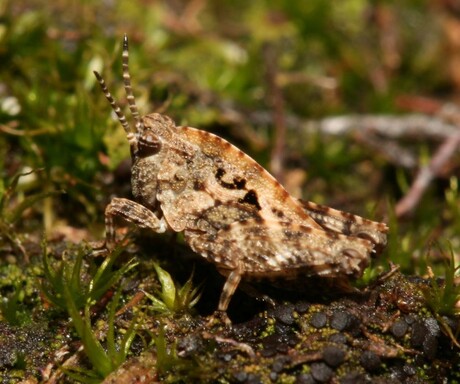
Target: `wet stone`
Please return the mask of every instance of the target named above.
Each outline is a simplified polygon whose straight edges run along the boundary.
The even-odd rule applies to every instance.
[[[331,327],[337,330],[342,331],[346,329],[349,324],[350,319],[350,315],[346,312],[342,311],[337,311],[332,315],[331,322]]]
[[[231,354],[227,353],[221,356],[221,357],[224,362],[230,362],[232,359],[233,358]]]
[[[262,382],[262,381],[259,376],[252,373],[251,372],[248,376],[248,377],[245,382],[247,384],[261,384]]]
[[[275,356],[277,352],[275,348],[265,348],[260,352],[263,357],[271,357]]]
[[[404,321],[401,320],[394,323],[391,328],[391,333],[397,338],[402,338],[406,333],[408,329],[408,324]]]
[[[339,344],[346,344],[347,342],[347,338],[345,334],[341,333],[337,333],[332,335],[328,338],[328,341]]]
[[[412,365],[406,364],[403,368],[403,372],[408,376],[414,376],[417,372],[416,368]]]
[[[352,336],[356,337],[360,335],[362,331],[361,328],[361,321],[359,318],[352,314],[348,314],[348,321],[347,328],[345,328],[349,331]]]
[[[324,383],[322,382],[327,382],[332,378],[334,373],[333,370],[324,363],[312,363],[311,366],[311,374],[314,379],[319,382]]]
[[[296,335],[282,334],[276,333],[266,337],[262,339],[262,344],[264,348],[260,353],[265,357],[269,357],[273,356],[278,353],[287,353],[289,346],[295,345],[297,341]]]
[[[242,371],[238,372],[235,372],[233,375],[236,381],[241,383],[246,381],[248,377],[248,374],[246,372]]]
[[[275,334],[279,336],[277,337],[283,338],[287,338],[288,336],[293,334],[291,327],[280,322],[277,322],[275,325]]]
[[[441,331],[440,327],[436,319],[432,317],[425,319],[424,323],[427,330],[432,336],[437,337],[440,335]]]
[[[283,305],[285,306],[280,306],[274,309],[274,316],[277,320],[286,325],[290,325],[294,324],[295,320],[294,315],[294,306],[292,305]]]
[[[281,339],[279,335],[274,334],[266,337],[262,339],[262,343],[264,348],[261,352],[262,356],[266,357],[270,357],[275,355],[277,351],[277,346],[281,343]]]
[[[325,313],[321,312],[317,312],[313,314],[310,321],[310,324],[314,327],[319,329],[325,327],[327,323],[327,317]]]
[[[427,335],[423,343],[423,352],[425,353],[425,357],[430,360],[434,359],[437,353],[438,346],[438,342],[437,337],[430,334],[427,334]]]
[[[266,337],[261,340],[264,347],[264,348],[268,349],[272,348],[274,349],[283,342],[283,338],[281,335],[277,334],[273,334]]]
[[[307,312],[309,310],[310,306],[310,304],[306,302],[302,302],[302,301],[295,304],[295,309],[299,314],[303,314]]]
[[[272,365],[272,371],[278,373],[282,371],[287,362],[291,361],[290,360],[289,358],[282,358],[282,357],[275,360]]]
[[[253,338],[255,334],[259,334],[262,330],[266,328],[268,321],[266,318],[255,317],[247,322],[232,325],[234,335],[241,340],[248,340]]]
[[[407,379],[411,376],[407,374],[404,369],[404,365],[397,363],[393,366],[389,367],[389,375],[394,382],[403,383],[404,381],[404,383],[408,382]],[[409,381],[410,384],[413,381]]]
[[[340,379],[340,384],[367,384],[368,382],[366,379],[365,375],[359,372],[351,372],[349,373],[348,373]]]
[[[424,324],[420,322],[416,322],[412,324],[411,337],[411,346],[417,348],[415,347],[420,347],[422,346],[426,336],[428,332]]]
[[[323,359],[326,363],[328,365],[332,367],[336,367],[343,363],[345,359],[345,351],[344,351],[340,348],[333,346],[328,346],[324,348],[323,353]]]
[[[246,381],[244,382],[247,384],[258,384],[262,383],[261,378],[259,376],[252,373],[251,372],[248,376]]]
[[[290,347],[286,344],[281,344],[277,346],[276,349],[277,352],[285,354],[288,352],[289,348]]]
[[[301,374],[297,376],[295,384],[315,384],[316,382],[312,375],[308,373],[301,373]]]
[[[286,341],[289,346],[294,347],[298,342],[298,338],[295,334],[291,334],[290,336],[289,334]]]
[[[282,371],[284,364],[282,362],[276,361],[275,361],[272,366],[272,371],[276,373],[278,373]]]
[[[278,378],[278,374],[277,373],[272,371],[271,373],[270,371],[269,377],[272,382],[276,382]]]
[[[360,358],[360,363],[363,368],[370,372],[374,371],[380,367],[380,365],[381,361],[379,356],[373,352],[369,351],[364,351]]]

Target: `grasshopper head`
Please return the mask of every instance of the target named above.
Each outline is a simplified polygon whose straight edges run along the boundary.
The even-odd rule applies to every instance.
[[[134,125],[130,125],[126,117],[108,89],[104,80],[98,72],[93,71],[105,95],[112,107],[125,131],[130,146],[133,159],[144,158],[157,154],[161,149],[162,145],[161,140],[161,136],[172,127],[174,127],[174,123],[169,117],[156,113],[140,118],[139,113],[132,90],[130,73],[129,72],[129,58],[128,39],[125,33],[123,43],[123,52],[122,56],[123,62],[123,78],[125,91],[132,116],[134,120]]]

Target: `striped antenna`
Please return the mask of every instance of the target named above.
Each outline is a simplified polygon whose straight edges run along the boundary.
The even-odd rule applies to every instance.
[[[121,110],[118,104],[113,97],[109,91],[104,80],[101,76],[97,71],[93,71],[98,81],[105,96],[109,102],[112,108],[116,114],[127,135],[131,137],[132,133],[130,127],[125,116]]]
[[[123,41],[122,66],[123,72],[123,78],[125,91],[131,113],[135,121],[135,127],[138,132],[142,124],[140,118],[139,113],[132,90],[131,81],[129,70],[129,53],[128,38],[125,33]]]

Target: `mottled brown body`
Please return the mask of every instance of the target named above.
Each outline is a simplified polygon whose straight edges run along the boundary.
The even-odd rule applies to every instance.
[[[121,216],[126,220],[159,233],[168,230],[184,233],[186,241],[193,250],[214,264],[227,279],[221,296],[218,309],[224,312],[241,278],[293,278],[300,274],[340,279],[360,276],[367,265],[372,253],[385,246],[388,227],[383,223],[378,223],[347,213],[295,199],[257,162],[225,140],[213,134],[193,128],[176,126],[169,117],[156,113],[139,118],[131,88],[128,66],[128,43],[125,35],[123,54],[123,76],[128,100],[135,123],[132,128],[109,92],[100,75],[96,73],[103,90],[125,129],[132,153],[132,190],[136,201],[114,198],[106,210],[107,247],[112,248],[115,241],[112,217]]]

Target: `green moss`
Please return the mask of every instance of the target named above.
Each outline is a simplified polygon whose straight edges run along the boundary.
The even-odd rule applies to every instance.
[[[137,265],[134,261],[127,262],[120,269],[112,269],[113,265],[121,253],[122,249],[120,248],[112,252],[104,260],[101,265],[97,267],[93,264],[84,268],[84,255],[90,253],[87,248],[77,247],[63,254],[63,260],[51,267],[48,252],[45,245],[43,248],[43,268],[45,276],[42,286],[42,291],[46,298],[54,305],[63,310],[69,310],[69,299],[74,305],[78,311],[87,305],[91,305],[98,301],[108,290],[120,280],[123,275],[127,273]]]
[[[445,255],[444,259],[445,261],[445,273],[443,282],[439,283],[436,277],[432,275],[431,278],[431,286],[423,291],[424,292],[429,308],[437,315],[445,315],[450,316],[459,314],[460,310],[457,306],[460,299],[460,285],[456,284],[456,280],[460,275],[460,264],[457,265],[452,247],[449,244],[449,250],[450,256]],[[439,250],[443,253],[442,249]]]
[[[144,291],[144,293],[150,301],[149,310],[161,313],[178,313],[186,311],[190,312],[197,303],[201,295],[200,292],[200,287],[193,287],[193,271],[189,278],[181,288],[172,278],[170,274],[159,266],[157,263],[154,263],[154,267],[161,285],[161,290],[157,293],[158,299],[156,296]]]

